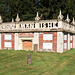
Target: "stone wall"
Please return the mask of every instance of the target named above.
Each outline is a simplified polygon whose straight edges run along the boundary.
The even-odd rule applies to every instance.
[[[12,33],[2,33],[1,36],[1,49],[14,49],[14,41],[15,37],[14,39],[14,34]],[[9,37],[10,37],[10,38],[9,39]]]
[[[38,32],[34,33],[1,33],[0,36],[0,49],[10,49],[19,50],[23,50],[23,41],[28,41],[26,40],[31,41],[32,41],[32,50],[34,50],[34,46],[37,45],[37,50],[40,51],[46,51],[51,52],[49,51],[54,52],[58,52],[62,53],[63,52],[72,49],[70,48],[75,48],[75,35],[73,34],[68,33],[64,32]],[[28,43],[27,45],[29,45]]]
[[[64,34],[63,37],[63,50],[64,48],[63,52],[64,51],[68,50],[68,33],[62,33]]]
[[[57,50],[57,32],[42,32],[44,33],[39,33],[39,51],[49,51],[56,52]],[[52,39],[51,40],[47,39],[44,40],[44,34],[48,34],[46,35],[51,34],[52,35]],[[45,43],[48,44],[51,44],[52,48],[50,49],[51,48],[45,49],[44,46]],[[47,37],[46,36],[46,38],[47,38]],[[51,45],[49,45],[49,46],[50,46]]]

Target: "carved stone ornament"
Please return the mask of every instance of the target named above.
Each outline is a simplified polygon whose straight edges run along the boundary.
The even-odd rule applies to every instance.
[[[36,21],[40,20],[40,18],[38,14],[38,11],[37,14],[35,18],[35,22]]]
[[[3,21],[0,15],[0,23],[4,22]]]
[[[72,24],[75,25],[75,21],[73,16],[73,19]]]
[[[61,9],[58,17],[58,19],[62,20],[63,18],[63,14],[62,16]]]
[[[65,21],[69,23],[70,21],[68,13],[67,15],[67,19]]]
[[[19,15],[17,13],[16,22],[19,22],[20,20]]]

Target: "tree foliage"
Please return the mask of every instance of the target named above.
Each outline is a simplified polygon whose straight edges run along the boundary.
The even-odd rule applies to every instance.
[[[3,21],[11,21],[12,18],[14,18],[15,20],[17,12],[19,14],[22,21],[25,20],[34,20],[37,10],[40,14],[41,15],[42,14],[43,15],[42,19],[53,19],[57,18],[58,14],[59,14],[59,10],[61,9],[64,16],[64,20],[66,17],[67,12],[69,14],[71,19],[73,18],[71,17],[75,17],[75,0],[0,0],[0,14],[2,15]]]

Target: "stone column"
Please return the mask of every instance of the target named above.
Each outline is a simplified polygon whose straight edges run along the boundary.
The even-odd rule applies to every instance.
[[[68,50],[70,50],[70,34],[68,32]]]
[[[57,52],[62,53],[63,51],[63,32],[57,32]]]
[[[19,50],[19,38],[18,33],[15,33],[15,50]]]
[[[73,48],[75,48],[75,35],[73,35]]]
[[[39,33],[34,33],[34,41],[33,42],[34,46],[37,45],[37,50],[39,50]]]
[[[22,41],[23,40],[19,39],[19,50],[23,50],[22,45]]]
[[[1,32],[0,34],[0,50],[1,48]]]

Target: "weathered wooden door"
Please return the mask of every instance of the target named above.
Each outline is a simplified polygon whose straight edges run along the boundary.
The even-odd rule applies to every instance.
[[[23,43],[23,50],[32,50],[32,41],[30,40],[24,40]]]

